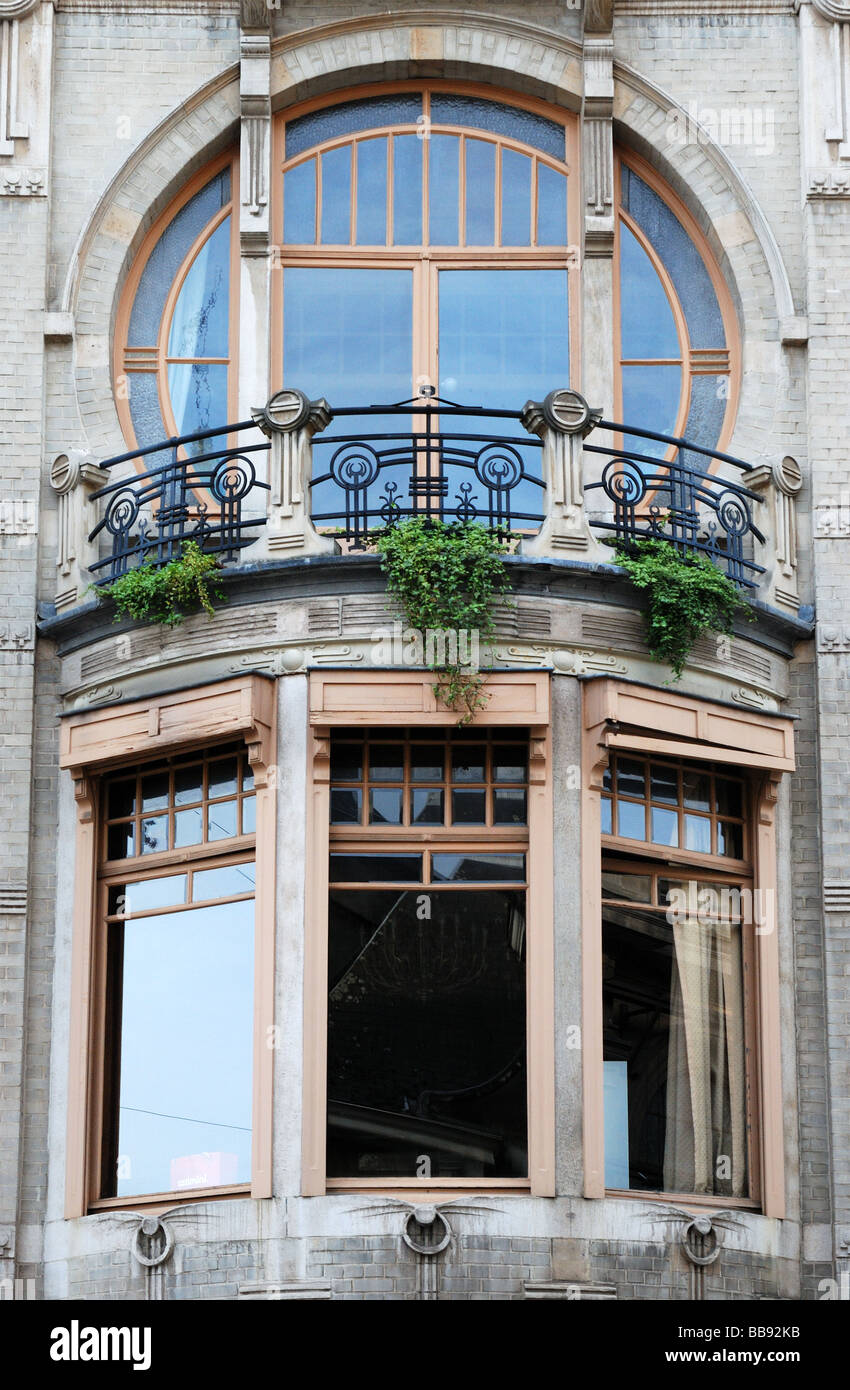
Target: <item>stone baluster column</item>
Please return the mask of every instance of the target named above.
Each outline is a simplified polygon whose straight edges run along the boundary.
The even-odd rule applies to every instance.
[[[544,523],[537,535],[522,544],[523,553],[527,555],[544,555],[567,551],[584,560],[611,563],[611,554],[593,535],[589,526],[584,503],[583,460],[583,441],[601,417],[601,411],[591,408],[578,392],[563,389],[551,392],[543,402],[528,401],[520,415],[524,427],[542,439],[542,472],[546,490]]]
[[[99,519],[95,505],[91,501],[91,495],[109,482],[109,474],[99,467],[92,456],[80,450],[71,450],[55,457],[50,470],[50,483],[57,496],[57,587],[54,600],[57,612],[83,602],[92,577],[88,569],[98,556],[98,547],[88,539]]]
[[[282,553],[317,554],[333,554],[339,549],[332,538],[319,535],[313,526],[310,515],[310,483],[312,472],[312,437],[327,426],[331,418],[330,408],[324,399],[311,401],[302,391],[286,388],[273,395],[264,408],[253,408],[251,414],[256,424],[271,441],[266,528],[249,552],[252,561],[278,557]]]
[[[800,607],[797,573],[797,553],[798,543],[796,509],[796,498],[802,488],[802,472],[795,458],[787,456],[771,465],[763,465],[746,474],[742,480],[747,487],[764,497],[766,506],[754,508],[754,524],[765,536],[765,542],[754,541],[754,560],[765,568],[765,574],[760,577],[760,597],[767,603],[796,615]]]

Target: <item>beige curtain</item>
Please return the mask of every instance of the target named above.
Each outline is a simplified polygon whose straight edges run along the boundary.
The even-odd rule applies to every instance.
[[[705,924],[688,920],[674,924],[674,954],[669,1033],[664,1185],[667,1191],[746,1195],[746,1107],[741,935],[740,927],[726,923]]]

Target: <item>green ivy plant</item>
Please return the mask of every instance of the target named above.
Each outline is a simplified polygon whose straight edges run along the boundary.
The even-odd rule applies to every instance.
[[[372,543],[379,554],[389,593],[399,599],[411,627],[418,631],[477,632],[480,651],[490,645],[495,634],[491,608],[497,598],[509,603],[510,582],[503,559],[516,538],[509,531],[491,530],[481,524],[412,517],[399,522],[372,536]],[[486,676],[464,664],[447,662],[441,665],[432,662],[430,668],[439,674],[432,690],[447,707],[461,714],[459,726],[467,725],[478,711],[486,707],[489,698],[483,692]]]
[[[216,557],[203,552],[195,541],[185,541],[179,556],[159,568],[149,562],[129,571],[111,584],[95,590],[101,600],[112,599],[116,608],[115,622],[126,616],[140,621],[173,627],[181,623],[185,613],[202,607],[212,619],[214,615],[213,599],[221,600],[225,598],[222,588],[212,576],[222,567]]]
[[[676,681],[680,679],[688,656],[699,637],[707,631],[730,635],[736,614],[742,610],[751,622],[755,615],[740,590],[726,574],[706,556],[689,553],[683,555],[670,541],[651,538],[617,546],[616,561],[626,570],[633,585],[647,594],[646,637],[652,659],[670,664]]]

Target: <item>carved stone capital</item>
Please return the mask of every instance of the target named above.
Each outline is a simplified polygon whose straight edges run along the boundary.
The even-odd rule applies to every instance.
[[[311,438],[316,433],[326,428],[332,417],[332,413],[327,401],[323,398],[312,400],[303,392],[296,388],[283,388],[272,396],[264,407],[255,407],[251,413],[256,425],[270,438],[275,432],[287,433],[308,428]]]
[[[50,484],[57,496],[58,519],[56,564],[60,582],[54,600],[57,609],[70,606],[82,599],[89,582],[88,569],[97,557],[97,547],[88,538],[98,519],[91,495],[109,482],[109,474],[99,467],[92,455],[84,451],[72,449],[56,456],[50,466]]]
[[[812,0],[813,6],[819,13],[832,22],[850,22],[850,0]]]
[[[264,407],[253,408],[251,414],[257,426],[271,441],[266,529],[252,548],[252,557],[276,556],[282,553],[334,553],[337,547],[330,537],[322,536],[314,529],[310,516],[310,481],[312,474],[312,437],[326,427],[333,416],[326,399],[310,400],[305,393],[295,388],[284,388],[273,395]]]
[[[583,558],[603,558],[598,541],[591,535],[584,507],[582,442],[601,419],[601,411],[590,407],[580,393],[569,389],[559,389],[550,393],[543,402],[527,401],[520,418],[525,428],[543,441],[542,469],[546,492],[544,521],[538,534],[530,540],[523,542],[523,554],[544,555],[559,551],[582,552]]]

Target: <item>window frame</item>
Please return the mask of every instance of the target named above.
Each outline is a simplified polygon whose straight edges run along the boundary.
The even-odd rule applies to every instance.
[[[582,887],[583,1107],[584,1195],[589,1198],[613,1196],[698,1205],[757,1206],[767,1216],[782,1218],[785,1213],[785,1183],[779,969],[775,811],[782,775],[795,769],[792,721],[781,716],[760,714],[603,676],[583,682],[581,862]],[[773,914],[769,931],[756,931],[752,954],[754,1054],[757,1082],[750,1116],[759,1129],[752,1147],[758,1158],[757,1174],[750,1173],[751,1198],[747,1200],[696,1194],[670,1194],[630,1190],[606,1191],[604,1181],[603,1044],[602,1031],[602,846],[629,851],[642,861],[672,858],[668,850],[652,856],[633,852],[645,843],[602,836],[600,811],[603,777],[612,749],[650,758],[655,754],[697,762],[730,764],[751,777],[752,886],[763,892]],[[701,856],[689,851],[684,861],[704,869],[741,877],[738,861],[719,863],[716,856]]]
[[[272,769],[276,762],[276,684],[271,678],[255,675],[63,716],[60,739],[60,767],[73,776],[77,824],[72,935],[65,1217],[72,1218],[97,1210],[164,1210],[179,1204],[244,1194],[257,1198],[272,1196],[272,1122],[273,1052],[268,1045],[269,1029],[274,1023],[274,959],[276,794]],[[110,880],[162,876],[199,859],[204,869],[249,851],[253,840],[255,862],[252,1153],[251,1184],[124,1197],[101,1198],[102,1115],[105,1075],[103,1032],[105,1020],[105,886]],[[257,819],[255,833],[208,845],[181,848],[101,865],[99,854],[104,832],[104,774],[134,769],[150,760],[152,768],[172,754],[190,753],[244,742],[254,777]],[[232,847],[222,855],[223,842]]]
[[[330,833],[330,740],[333,727],[431,728],[456,726],[458,716],[435,698],[431,677],[410,672],[340,670],[311,672],[307,796],[307,887],[305,909],[302,1196],[317,1196],[340,1191],[380,1191],[409,1198],[412,1190],[424,1199],[429,1192],[446,1201],[450,1194],[526,1192],[536,1196],[555,1196],[553,825],[548,673],[493,673],[486,682],[489,704],[472,722],[471,728],[529,729],[528,828],[505,827],[527,855],[527,1032],[528,1178],[330,1178],[326,1177],[328,912]],[[492,828],[470,825],[468,834],[457,835],[458,827],[407,827],[403,847],[434,837],[441,849],[478,843],[506,851],[509,837],[491,839]],[[367,844],[375,827],[365,826],[352,838],[350,826],[341,826],[338,846]],[[388,850],[392,840],[379,836],[381,849]]]

